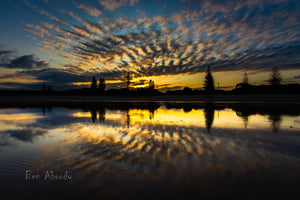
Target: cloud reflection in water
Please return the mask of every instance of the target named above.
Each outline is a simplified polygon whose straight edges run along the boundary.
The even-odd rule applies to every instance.
[[[132,179],[141,184],[151,181],[162,183],[166,182],[184,187],[211,187],[218,191],[231,190],[224,183],[228,181],[235,181],[236,186],[245,187],[240,190],[245,192],[248,186],[243,181],[261,184],[265,180],[272,179],[274,173],[281,173],[288,169],[298,177],[297,166],[299,162],[299,157],[295,151],[299,146],[297,131],[290,130],[284,126],[281,131],[272,133],[272,128],[274,121],[269,121],[271,117],[259,115],[249,115],[250,121],[247,128],[245,128],[244,120],[237,111],[212,104],[205,104],[203,108],[197,108],[185,113],[182,109],[161,106],[153,112],[148,110],[136,109],[123,110],[95,109],[88,112],[79,112],[71,115],[82,118],[90,118],[90,123],[83,123],[79,122],[66,125],[60,128],[65,137],[57,144],[48,149],[47,153],[56,154],[59,162],[49,163],[43,167],[69,168],[79,173],[78,181],[87,181],[88,185],[92,182],[100,184],[104,177],[110,177],[125,184]],[[283,124],[291,124],[297,128],[293,120],[287,121],[282,117]],[[292,177],[280,177],[284,181],[297,181]],[[265,119],[257,125],[250,124],[261,120]],[[271,170],[267,174],[265,170]],[[235,117],[227,119],[228,116]],[[300,116],[295,116],[294,120]],[[220,180],[223,176],[224,180]]]
[[[198,104],[163,103],[159,104],[143,103],[144,104],[133,103],[120,105],[104,104],[72,109],[58,108],[48,110],[44,117],[29,110],[21,112],[25,115],[33,115],[33,120],[26,124],[21,119],[19,124],[15,117],[20,110],[5,115],[15,115],[4,120],[8,127],[1,132],[1,137],[8,137],[26,142],[30,141],[21,136],[18,130],[32,130],[31,136],[42,134],[38,130],[44,130],[42,139],[47,145],[41,145],[43,153],[33,166],[37,171],[69,169],[75,178],[73,182],[83,191],[96,190],[102,194],[112,190],[116,196],[123,194],[125,188],[136,187],[144,189],[148,187],[152,188],[158,185],[174,188],[189,188],[188,190],[200,192],[203,196],[234,195],[245,197],[255,190],[262,188],[267,191],[269,184],[274,188],[286,187],[283,185],[296,185],[299,175],[298,167],[300,163],[298,150],[300,145],[298,136],[299,126],[299,115],[297,109],[281,111],[274,109],[250,105],[239,106],[208,103]],[[292,187],[284,190],[291,192],[294,196],[296,190]],[[5,134],[14,127],[14,134]],[[35,137],[31,137],[31,142],[35,142]],[[163,189],[156,189],[161,193]],[[2,109],[1,115],[5,114]]]

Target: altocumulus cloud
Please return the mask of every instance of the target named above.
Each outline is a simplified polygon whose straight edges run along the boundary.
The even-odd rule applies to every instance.
[[[31,4],[26,4],[48,19],[36,24],[25,24],[25,28],[33,39],[39,42],[41,48],[52,56],[62,59],[65,63],[57,67],[50,67],[44,62],[37,59],[32,55],[25,55],[12,60],[4,67],[19,69],[24,69],[24,73],[34,76],[39,80],[54,82],[55,76],[57,84],[72,85],[73,82],[89,81],[92,75],[102,76],[109,80],[122,80],[125,72],[130,70],[134,77],[140,77],[181,74],[193,74],[205,71],[208,65],[215,71],[232,71],[236,70],[259,71],[269,70],[275,63],[282,69],[300,69],[300,32],[299,28],[300,22],[299,10],[300,2],[288,0],[264,1],[253,0],[233,1],[226,0],[222,1],[216,0],[209,1],[199,0],[166,1],[164,5],[154,2],[150,7],[146,7],[143,0],[102,0],[90,2],[78,0],[72,4],[61,4],[55,9],[43,9]],[[53,2],[49,1],[45,5],[50,8]],[[6,53],[3,51],[0,55],[1,60]]]
[[[164,75],[202,72],[208,64],[215,70],[221,71],[240,70],[254,70],[265,68],[275,63],[281,65],[285,68],[290,69],[298,68],[300,64],[299,57],[299,47],[300,31],[296,28],[299,24],[299,17],[297,13],[300,3],[295,1],[193,1],[186,0],[175,4],[182,5],[182,10],[171,11],[156,15],[147,14],[147,9],[139,7],[142,12],[135,11],[138,17],[134,17],[124,14],[121,8],[125,6],[141,5],[139,1],[114,1],[110,4],[106,1],[101,1],[97,8],[91,5],[81,4],[77,8],[85,10],[90,16],[86,21],[82,14],[80,20],[72,13],[73,19],[68,21],[68,18],[64,19],[64,23],[55,23],[55,13],[51,13],[53,23],[44,23],[45,27],[33,26],[27,28],[34,36],[39,38],[43,37],[44,44],[43,49],[51,51],[56,50],[56,53],[65,59],[83,66],[87,69],[94,68],[100,73],[105,71],[130,70],[137,76]],[[94,10],[100,10],[94,15],[90,12]],[[107,17],[108,10],[112,14]],[[46,31],[49,35],[45,36]]]

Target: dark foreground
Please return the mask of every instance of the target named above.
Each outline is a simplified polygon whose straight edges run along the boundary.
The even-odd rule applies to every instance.
[[[269,102],[276,103],[287,103],[291,102],[295,104],[300,102],[300,95],[296,95],[290,94],[291,95],[275,94],[270,94],[264,95],[260,94],[254,95],[249,95],[183,95],[179,96],[175,95],[153,96],[91,96],[82,96],[78,95],[68,96],[46,95],[32,95],[18,96],[0,95],[0,103],[8,104],[11,103],[19,103],[23,102],[27,103],[36,102],[52,103],[53,104],[57,103],[66,102],[70,103],[78,101],[86,101],[84,102],[93,101],[102,101],[123,102],[138,101],[142,102],[161,101],[167,101],[165,102],[176,101],[189,102],[193,101],[200,102],[210,101],[217,102],[260,102],[265,103]]]

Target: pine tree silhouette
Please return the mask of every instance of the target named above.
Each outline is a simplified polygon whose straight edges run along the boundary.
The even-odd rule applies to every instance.
[[[210,71],[210,67],[208,65],[207,72],[207,73],[205,77],[204,87],[207,94],[210,94],[214,92],[215,90],[214,84],[214,80],[212,76]]]
[[[46,86],[45,83],[43,83],[42,87],[42,91],[44,94],[46,90]]]
[[[93,77],[91,85],[91,89],[96,89],[97,87],[97,81],[95,77]]]
[[[249,85],[249,82],[248,75],[245,71],[243,79],[243,84],[245,85]]]
[[[280,72],[278,68],[279,67],[274,66],[271,73],[270,78],[268,81],[272,86],[278,86],[280,85],[282,81],[282,77]]]
[[[47,92],[50,93],[52,92],[52,86],[50,84],[47,89]]]
[[[131,73],[127,72],[126,79],[126,83],[127,89],[129,89],[131,81],[130,82],[131,77],[130,79],[130,74]]]
[[[149,88],[150,90],[154,90],[155,89],[155,85],[153,80],[150,80],[149,83]]]
[[[100,78],[99,81],[99,89],[102,91],[104,91],[106,87],[105,79],[104,78]]]

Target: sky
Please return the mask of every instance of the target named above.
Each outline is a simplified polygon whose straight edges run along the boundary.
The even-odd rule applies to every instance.
[[[146,87],[150,79],[154,80],[157,89],[162,91],[186,88],[202,89],[207,68],[210,67],[217,88],[226,90],[234,88],[236,84],[242,82],[243,74],[247,72],[250,84],[267,84],[272,69],[275,65],[281,70],[284,84],[300,83],[300,1],[288,0],[172,0],[84,0],[0,0],[0,89],[41,89],[43,84],[51,85],[54,90],[60,90],[89,87],[93,76],[106,79],[107,89],[125,87],[126,72],[130,72],[133,87]]]

